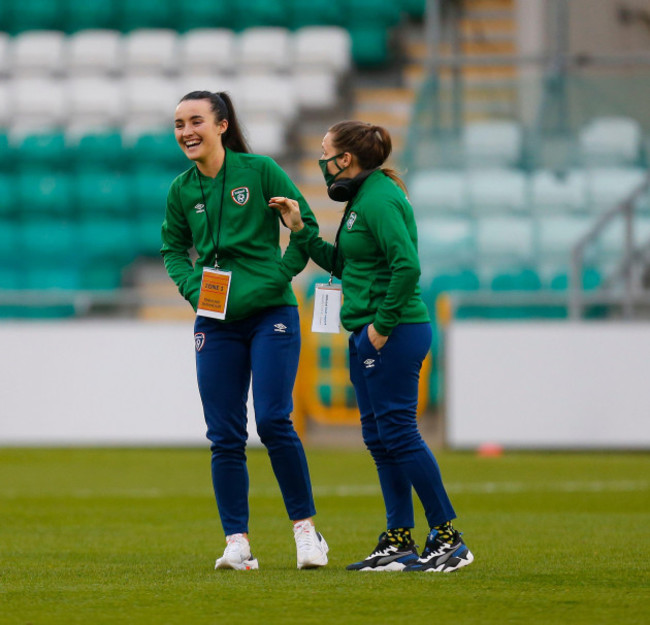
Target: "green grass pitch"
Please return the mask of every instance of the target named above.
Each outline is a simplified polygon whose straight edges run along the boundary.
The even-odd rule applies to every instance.
[[[508,453],[496,458],[482,458],[470,453],[439,452],[438,459],[459,517],[456,523],[476,557],[473,565],[452,574],[359,573],[345,572],[345,565],[369,553],[384,525],[384,514],[374,468],[366,451],[307,449],[318,508],[317,525],[330,544],[330,565],[324,570],[296,571],[294,540],[265,451],[249,451],[251,482],[251,542],[261,570],[251,572],[213,571],[214,561],[224,546],[209,480],[209,451],[198,449],[0,449],[0,625],[132,624],[145,625],[372,623],[553,624],[649,623],[650,619],[649,571],[650,551],[650,453]],[[415,539],[422,546],[427,528],[418,503]]]

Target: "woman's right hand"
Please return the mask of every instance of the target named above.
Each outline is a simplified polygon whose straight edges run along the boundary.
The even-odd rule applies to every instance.
[[[273,208],[279,211],[282,218],[286,226],[293,232],[297,232],[303,229],[304,225],[300,211],[299,205],[297,201],[286,197],[272,197],[269,202],[269,207]]]

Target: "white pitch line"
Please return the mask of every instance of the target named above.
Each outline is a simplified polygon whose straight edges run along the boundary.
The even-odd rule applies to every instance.
[[[546,492],[551,493],[592,493],[615,492],[635,492],[650,490],[650,482],[643,480],[600,480],[598,481],[566,481],[531,483],[522,481],[500,482],[473,482],[469,483],[453,482],[446,485],[447,491],[452,494],[513,494]],[[28,493],[13,489],[4,491],[0,489],[0,498],[10,499],[31,498],[58,498],[69,497],[77,499],[112,497],[131,499],[157,499],[169,497],[203,497],[212,495],[212,490],[208,488],[204,489],[167,490],[163,488],[135,489],[93,489],[87,488],[68,492],[44,493]],[[375,496],[382,494],[378,484],[343,484],[330,486],[315,486],[313,490],[316,497],[352,497]],[[253,497],[280,497],[279,487],[253,488],[248,493]]]

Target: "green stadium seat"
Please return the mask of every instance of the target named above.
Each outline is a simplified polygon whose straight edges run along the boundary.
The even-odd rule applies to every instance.
[[[122,136],[118,131],[104,131],[84,134],[77,139],[70,141],[70,150],[71,157],[76,167],[81,169],[86,168],[112,169],[126,167],[128,162],[127,153],[124,146]]]
[[[39,30],[43,29],[52,30],[63,30],[64,22],[64,14],[59,3],[51,0],[3,0],[2,4],[6,4],[6,25],[2,30],[6,29],[9,32],[16,33],[28,30]]]
[[[40,290],[56,289],[71,290],[81,290],[81,273],[80,269],[76,264],[70,263],[58,263],[48,264],[37,261],[28,265],[23,276],[23,287],[27,289]]]
[[[4,216],[10,217],[16,214],[17,210],[16,201],[15,184],[11,176],[0,172],[0,219]]]
[[[385,25],[381,25],[375,26],[371,25],[365,26],[350,26],[349,29],[352,40],[352,58],[357,65],[365,67],[380,66],[386,64],[389,59],[389,46],[388,41],[389,33]]]
[[[365,27],[373,25],[382,27],[385,31],[394,26],[400,21],[401,15],[400,4],[394,0],[346,0],[343,4],[343,13],[345,16],[345,22],[350,29],[359,27],[361,24]]]
[[[528,268],[523,269],[500,272],[493,277],[491,284],[491,289],[495,291],[533,291],[541,289],[542,286],[540,277],[534,269]]]
[[[93,216],[128,215],[133,209],[129,199],[128,185],[126,175],[106,170],[104,171],[83,171],[74,176],[74,197],[78,212],[82,215]]]
[[[334,0],[286,0],[288,16],[288,24],[291,29],[297,29],[306,26],[342,25],[345,18],[345,14],[339,3]]]
[[[214,0],[194,0],[191,2],[179,2],[175,14],[173,27],[180,32],[185,32],[189,30],[203,28],[232,28],[235,24],[235,17],[233,8],[226,3]]]
[[[72,199],[72,188],[69,174],[57,173],[45,169],[22,171],[18,177],[18,191],[16,200],[17,212],[29,219],[36,215],[61,216],[71,216],[74,212],[74,205]]]
[[[161,224],[164,218],[167,196],[171,184],[174,178],[180,171],[173,173],[164,170],[152,169],[148,168],[135,171],[130,178],[130,200],[135,212],[142,216],[154,216],[160,219]]]
[[[10,143],[8,135],[4,132],[0,132],[0,170],[6,172],[13,168],[14,164],[14,149]]]
[[[81,273],[81,287],[85,290],[116,290],[120,288],[122,283],[122,275],[124,268],[123,263],[117,263],[110,260],[100,260],[88,261],[83,267]]]
[[[400,0],[399,4],[402,10],[408,15],[413,18],[420,19],[424,17],[426,10],[427,0]]]
[[[119,16],[120,30],[126,32],[143,28],[175,28],[174,20],[175,4],[172,0],[120,0],[119,5]]]
[[[15,267],[0,265],[0,303],[1,301],[1,290],[17,290],[23,287],[20,270]]]
[[[64,0],[65,11],[64,16],[64,30],[69,33],[73,33],[80,30],[93,29],[119,29],[120,25],[118,20],[117,3],[112,1],[96,2],[91,2],[87,0]]]
[[[16,147],[16,157],[17,165],[24,170],[34,167],[44,167],[50,170],[54,169],[58,170],[67,168],[69,165],[65,137],[62,132],[54,131],[27,135],[22,138]]]
[[[73,221],[62,219],[41,218],[21,224],[18,234],[19,249],[26,259],[37,258],[42,266],[47,266],[49,262],[53,262],[71,258],[77,255],[77,249],[79,242],[77,225]]]
[[[145,216],[138,219],[135,223],[136,248],[138,253],[145,256],[156,257],[160,257],[160,249],[162,245],[161,236],[161,226],[165,215],[159,217],[153,216]]]
[[[244,30],[248,28],[260,26],[273,26],[286,27],[289,22],[289,18],[287,9],[284,3],[277,0],[238,0],[234,4],[233,8],[236,16],[234,27],[238,30]]]
[[[0,267],[5,266],[18,257],[20,242],[20,227],[13,220],[4,218],[0,215]]]
[[[152,133],[140,135],[129,149],[129,157],[133,167],[137,167],[142,163],[147,163],[148,166],[156,167],[158,165],[167,170],[177,171],[179,173],[187,169],[191,164],[180,148],[173,133]]]
[[[599,287],[602,282],[602,277],[599,271],[594,268],[586,268],[583,270],[582,281],[582,288],[586,290],[593,290]],[[569,283],[569,275],[568,271],[561,271],[552,277],[550,283],[550,288],[555,291],[563,291],[568,289]]]
[[[136,255],[134,226],[132,220],[113,218],[98,218],[82,220],[79,225],[79,251],[84,263],[94,261],[98,259],[112,259],[126,264],[132,261]]]
[[[59,291],[78,291],[81,287],[81,275],[79,267],[73,262],[56,262],[45,265],[41,262],[37,261],[28,265],[22,277],[24,289],[44,291],[41,296],[44,301],[42,305],[25,305],[20,308],[15,316],[33,319],[44,319],[67,318],[75,315],[76,311],[73,303],[53,301],[55,302],[47,302],[48,291],[59,296]]]

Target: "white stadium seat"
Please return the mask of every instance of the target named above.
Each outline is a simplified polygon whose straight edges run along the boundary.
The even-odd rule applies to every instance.
[[[62,72],[64,64],[64,53],[66,41],[65,34],[61,31],[35,30],[21,32],[14,36],[11,46],[11,64],[13,74],[17,77],[39,76],[46,77],[56,75]]]
[[[68,80],[66,89],[68,100],[68,121],[78,128],[84,125],[93,126],[117,126],[123,118],[125,105],[124,92],[122,81],[113,78],[91,77],[76,77]]]
[[[556,214],[540,217],[538,221],[539,243],[539,251],[543,258],[554,257],[560,258],[568,263],[570,259],[570,252],[572,248],[588,230],[593,223],[593,219],[586,215],[567,214],[563,215]]]
[[[582,170],[570,170],[561,174],[548,170],[541,170],[531,173],[531,201],[533,210],[546,211],[578,211],[586,208],[587,196],[587,180],[586,173]]]
[[[297,103],[291,78],[287,76],[275,76],[268,74],[251,74],[243,75],[238,83],[238,102],[236,106],[242,110],[242,114],[280,115],[285,121],[293,120],[297,112]]]
[[[0,31],[0,77],[6,75],[10,72],[11,64],[11,47],[12,39],[8,33]]]
[[[408,185],[409,198],[417,215],[424,215],[430,212],[440,213],[451,212],[461,212],[468,209],[467,180],[463,172],[458,170],[422,170],[413,174],[409,180]]]
[[[479,252],[487,257],[506,258],[516,260],[522,260],[530,258],[534,252],[533,223],[530,218],[510,215],[495,216],[484,216],[477,218],[477,243]]]
[[[300,108],[311,110],[317,110],[330,109],[337,106],[339,98],[338,83],[336,76],[333,72],[325,71],[314,68],[312,69],[306,69],[296,70],[293,74],[294,93],[297,99],[297,103]]]
[[[161,77],[145,76],[143,77],[131,77],[124,80],[125,113],[124,118],[128,128],[136,129],[139,123],[149,127],[162,126],[172,128],[174,112],[178,99],[178,87],[174,85],[172,81]]]
[[[523,172],[517,170],[503,169],[481,169],[471,171],[468,175],[468,191],[471,204],[477,214],[487,211],[495,212],[525,211],[529,208],[527,178]]]
[[[465,163],[471,167],[477,166],[506,167],[516,165],[521,156],[523,141],[523,133],[521,127],[516,121],[489,121],[468,123],[463,132],[462,140]]]
[[[588,170],[587,174],[589,206],[594,211],[602,211],[610,208],[629,197],[642,183],[647,175],[647,171],[641,168],[633,167],[601,167]]]
[[[182,69],[182,73],[189,71],[193,73],[230,73],[234,72],[236,36],[232,30],[223,28],[193,29],[181,36],[178,42],[179,58],[179,65]]]
[[[15,124],[54,125],[62,123],[65,118],[66,110],[66,102],[63,82],[50,78],[33,78],[17,78],[11,81],[9,87],[9,98],[11,109],[11,124]]]
[[[177,33],[170,29],[137,29],[125,35],[122,40],[124,60],[124,72],[129,75],[148,75],[157,74],[162,75],[173,72],[176,68],[178,62]]]
[[[257,72],[284,71],[289,67],[291,54],[289,30],[279,27],[253,27],[245,30],[238,36],[236,48],[238,71],[243,72],[253,71]]]
[[[341,27],[333,26],[308,26],[298,29],[293,35],[292,48],[293,46],[292,64],[295,69],[327,69],[337,74],[342,74],[348,71],[351,65],[351,39],[349,31]]]
[[[113,75],[121,71],[123,66],[122,45],[122,35],[118,30],[100,29],[90,29],[77,32],[69,36],[66,51],[66,68],[69,76],[82,75],[89,75],[95,77],[101,74]]]
[[[642,130],[640,124],[632,118],[611,116],[595,118],[582,129],[579,134],[579,149],[583,164],[588,165],[629,165],[638,162],[642,144]]]

